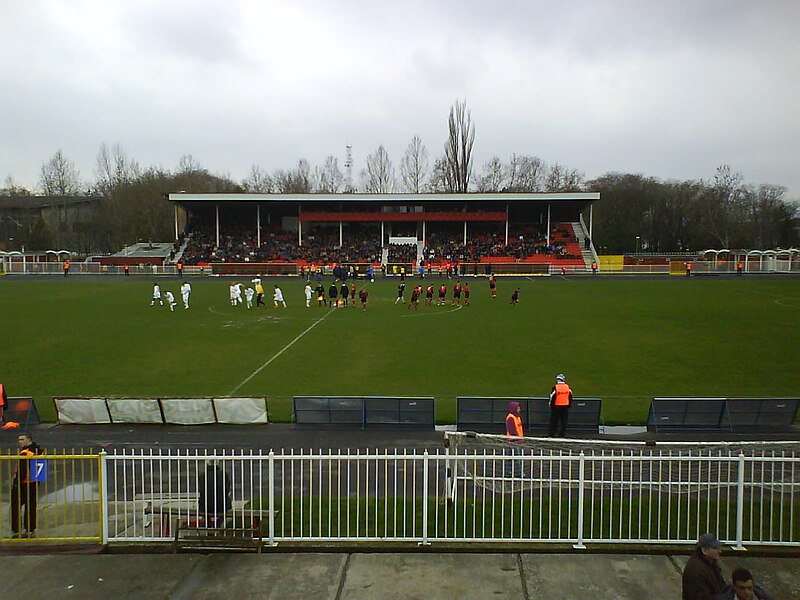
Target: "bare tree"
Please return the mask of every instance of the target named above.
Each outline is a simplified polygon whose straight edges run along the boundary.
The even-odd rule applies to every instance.
[[[315,167],[315,190],[320,193],[337,193],[341,191],[344,183],[344,176],[339,167],[337,158],[331,155],[325,159],[324,167]]]
[[[95,191],[104,196],[110,195],[112,191],[121,185],[127,184],[139,177],[141,173],[138,163],[127,156],[118,143],[110,151],[106,144],[102,143],[98,152],[95,172],[96,178]]]
[[[273,178],[275,188],[278,193],[291,194],[304,194],[311,193],[312,189],[310,166],[307,160],[300,158],[295,169],[288,171],[279,170],[274,173]]]
[[[273,181],[269,174],[256,165],[252,165],[247,177],[242,182],[243,189],[250,193],[271,193],[273,190]]]
[[[475,134],[475,129],[470,112],[466,106],[466,102],[457,102],[451,106],[448,124],[449,133],[445,148],[445,156],[450,176],[454,186],[452,191],[458,193],[467,193],[472,172],[472,152]]]
[[[402,159],[400,169],[405,191],[417,194],[422,193],[424,186],[424,181],[429,167],[428,160],[428,153],[420,137],[415,135],[409,144]]]
[[[41,167],[40,176],[40,182],[43,193],[49,196],[73,196],[80,192],[80,175],[73,162],[67,159],[59,149],[48,162]]]
[[[541,192],[544,186],[543,182],[546,169],[546,164],[539,157],[531,156],[521,156],[513,154],[510,159],[506,174],[506,191],[513,192]]]
[[[479,192],[498,192],[503,189],[506,176],[504,166],[499,157],[494,157],[483,165],[483,171],[477,182],[477,188]]]
[[[382,144],[375,152],[367,156],[366,161],[366,167],[361,172],[361,182],[363,191],[370,193],[393,193],[395,185],[395,172],[388,154]]]
[[[9,175],[4,181],[3,186],[0,190],[0,195],[7,196],[32,196],[32,191],[22,185],[18,184],[13,176]]]
[[[177,172],[183,174],[199,172],[204,171],[200,163],[190,154],[186,154],[181,157],[179,162]]]
[[[577,170],[566,167],[555,162],[548,170],[544,178],[544,185],[545,191],[550,192],[580,191],[584,178],[583,174]]]

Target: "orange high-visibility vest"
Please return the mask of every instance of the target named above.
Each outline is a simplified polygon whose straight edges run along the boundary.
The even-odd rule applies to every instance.
[[[70,268],[70,264],[69,260],[66,260],[63,266],[65,270],[68,270]]]
[[[560,382],[555,385],[556,393],[554,400],[554,406],[569,406],[570,402],[570,396],[571,390],[568,384]]]
[[[522,420],[519,416],[512,413],[508,413],[506,417],[506,423],[507,431],[513,431],[515,436],[519,437],[523,437],[523,431]],[[509,420],[512,422],[509,425]]]

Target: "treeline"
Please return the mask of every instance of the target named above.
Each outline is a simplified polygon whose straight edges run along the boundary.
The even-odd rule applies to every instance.
[[[599,254],[637,251],[673,252],[720,248],[766,249],[799,245],[795,223],[798,207],[785,198],[785,187],[766,184],[748,184],[725,164],[707,181],[665,181],[639,174],[609,173],[588,182],[579,170],[530,155],[513,154],[507,161],[496,156],[477,169],[473,166],[474,124],[465,103],[457,101],[451,108],[448,123],[448,137],[440,155],[431,161],[426,146],[418,136],[412,137],[397,168],[383,145],[368,155],[355,183],[347,167],[343,173],[337,157],[330,155],[318,167],[301,158],[293,169],[270,170],[254,164],[241,182],[210,172],[189,155],[183,157],[175,170],[141,166],[117,145],[111,148],[103,144],[99,150],[93,180],[87,183],[61,149],[40,168],[40,194],[67,197],[86,194],[97,199],[89,217],[65,227],[52,228],[41,219],[30,224],[0,222],[0,235],[10,239],[9,228],[15,226],[15,245],[31,248],[69,248],[83,253],[114,252],[135,241],[173,239],[173,207],[163,198],[168,192],[211,193],[380,193],[547,192],[600,191],[602,200],[593,206],[593,239]],[[29,196],[33,192],[16,185],[9,176],[0,196]]]

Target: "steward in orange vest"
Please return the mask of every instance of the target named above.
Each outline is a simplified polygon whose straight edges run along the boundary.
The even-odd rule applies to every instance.
[[[509,437],[524,437],[522,420],[519,415],[520,411],[520,404],[517,402],[510,402],[508,406],[508,413],[506,416],[506,432]]]
[[[0,423],[2,423],[4,410],[7,403],[7,394],[3,384],[0,382]]]
[[[559,437],[565,437],[568,418],[568,411],[573,398],[572,390],[566,382],[563,373],[556,376],[556,383],[553,387],[550,394],[550,403],[551,415],[549,427],[549,437],[555,437],[557,432]]]
[[[506,416],[506,432],[510,440],[523,437],[523,429],[522,420],[520,416],[520,403],[513,401],[508,404],[508,413]],[[522,454],[521,448],[517,445],[521,443],[521,441],[510,441],[511,447],[510,452],[512,456],[509,460],[504,461],[504,475],[511,477],[523,477],[523,465],[521,460],[515,457]]]
[[[67,276],[69,272],[70,268],[70,263],[69,259],[68,259],[64,261],[63,266],[63,272],[64,276]]]

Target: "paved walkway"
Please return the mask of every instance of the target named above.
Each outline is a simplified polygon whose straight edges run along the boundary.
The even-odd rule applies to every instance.
[[[415,553],[287,553],[198,555],[194,554],[12,555],[0,556],[4,600],[96,599],[157,600],[252,599],[301,600],[460,600],[513,599],[582,600],[586,598],[646,600],[680,599],[681,571],[687,556],[596,554],[456,554],[419,552]],[[800,598],[800,561],[796,558],[768,558],[729,556],[723,571],[739,566],[749,568],[776,600]]]

